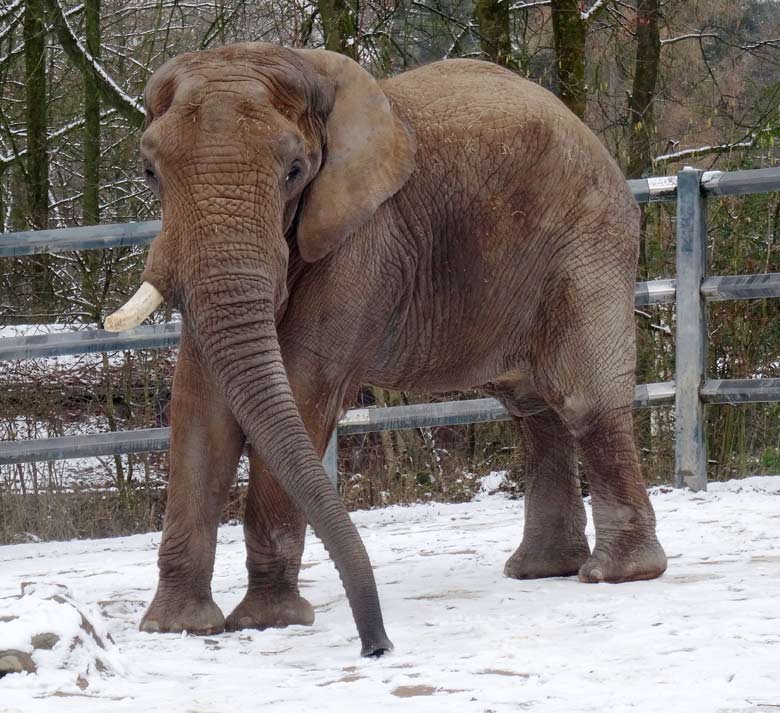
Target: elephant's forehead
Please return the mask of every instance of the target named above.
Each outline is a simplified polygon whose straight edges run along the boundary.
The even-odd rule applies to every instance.
[[[249,76],[236,72],[234,67],[224,67],[222,72],[207,72],[197,71],[184,72],[177,76],[172,99],[174,104],[186,104],[197,105],[218,95],[220,100],[229,99],[231,95],[244,101],[253,103],[259,106],[271,104],[271,92],[260,76]]]
[[[255,113],[283,109],[285,114],[297,114],[306,108],[305,92],[301,90],[300,82],[275,68],[270,68],[212,57],[208,62],[187,63],[162,68],[148,83],[145,99],[155,115],[165,112],[171,105],[198,107],[214,99],[241,111]]]

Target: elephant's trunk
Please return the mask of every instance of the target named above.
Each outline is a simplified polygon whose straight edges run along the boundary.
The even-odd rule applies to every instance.
[[[275,325],[274,284],[262,271],[244,270],[240,275],[218,269],[211,260],[207,273],[201,275],[188,300],[187,314],[192,314],[195,337],[207,366],[216,379],[243,430],[270,470],[310,523],[334,561],[346,590],[360,636],[364,655],[376,654],[393,647],[385,633],[375,581],[368,555],[344,505],[328,479],[304,426],[293,397],[281,356]]]
[[[176,280],[184,318],[193,334],[203,362],[215,379],[243,430],[271,472],[319,536],[337,568],[346,591],[361,640],[363,656],[376,655],[393,648],[385,632],[376,585],[368,555],[343,503],[327,477],[298,411],[282,360],[275,324],[276,310],[285,295],[286,246],[279,231],[279,236],[258,242],[257,233],[241,243],[202,246],[197,255],[178,263]],[[155,271],[147,269],[144,276],[154,282]],[[269,244],[281,246],[275,253]]]

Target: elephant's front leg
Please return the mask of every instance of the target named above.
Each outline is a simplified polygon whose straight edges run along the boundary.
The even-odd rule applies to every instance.
[[[252,450],[250,457],[250,481],[247,496],[244,525],[247,555],[248,587],[245,597],[227,618],[227,628],[233,630],[249,628],[260,629],[293,625],[311,625],[314,620],[314,609],[308,601],[299,595],[298,580],[305,537],[306,521],[284,491],[270,475],[257,453]],[[340,402],[333,393],[324,388],[318,391],[319,396],[302,396],[299,388],[296,400],[318,455],[322,457],[339,416]]]
[[[198,634],[213,634],[224,630],[226,620],[212,598],[211,585],[219,520],[244,444],[243,433],[195,354],[188,337],[184,335],[174,377],[171,411],[170,469],[166,510],[159,556],[159,581],[156,594],[141,623],[141,630],[149,632],[188,632]]]
[[[314,622],[314,611],[309,602],[299,595],[298,578],[304,544],[306,521],[281,488],[269,474],[254,450],[250,457],[250,481],[247,496],[244,526],[247,553],[248,589],[242,601],[227,618],[227,629],[234,630],[246,628],[263,629],[271,627],[282,627],[293,624],[310,625]]]

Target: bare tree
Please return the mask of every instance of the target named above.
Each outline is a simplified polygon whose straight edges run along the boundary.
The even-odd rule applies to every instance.
[[[654,104],[660,57],[661,46],[659,30],[659,0],[636,0],[636,56],[632,89],[628,99],[629,123],[629,153],[626,174],[628,178],[638,178],[651,170],[652,165],[651,141],[654,130]]]
[[[25,81],[27,159],[26,163],[27,209],[29,223],[33,228],[48,228],[49,216],[49,181],[47,143],[47,120],[48,112],[46,58],[46,36],[45,9],[42,0],[26,0],[23,29],[26,76]]]
[[[346,55],[354,59],[359,58],[358,27],[358,20],[355,7],[347,0],[318,0],[318,5],[324,36],[324,43],[326,49]]]
[[[477,0],[475,12],[479,33],[481,50],[486,57],[497,64],[508,67],[513,65],[512,56],[512,46],[510,34],[510,14],[509,3],[505,0]]]

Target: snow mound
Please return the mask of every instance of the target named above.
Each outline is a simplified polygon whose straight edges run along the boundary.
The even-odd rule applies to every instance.
[[[780,495],[780,476],[774,475],[766,475],[762,476],[754,476],[739,480],[733,480],[722,482],[713,482],[708,484],[708,492],[717,494],[722,493],[759,493]]]
[[[13,673],[36,674],[44,680],[44,684],[52,684],[61,692],[86,689],[93,677],[124,673],[120,657],[101,615],[92,607],[76,601],[68,588],[64,585],[33,582],[23,582],[20,596],[3,597],[0,618],[0,677]]]
[[[507,471],[491,471],[488,475],[481,478],[478,490],[473,500],[480,501],[488,497],[498,494],[501,489],[505,484],[507,479]]]

